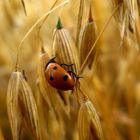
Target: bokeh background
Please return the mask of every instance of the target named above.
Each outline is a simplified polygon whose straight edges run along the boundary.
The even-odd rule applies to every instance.
[[[84,71],[82,81],[81,79],[81,84],[92,102],[95,106],[100,117],[104,135],[105,135],[105,139],[124,140],[138,140],[140,137],[140,57],[138,47],[139,45],[134,36],[135,33],[126,37],[123,44],[119,50],[120,39],[121,40],[119,27],[116,19],[113,17],[108,26],[97,44],[99,48],[95,65],[91,70],[87,69]],[[21,0],[1,0],[0,3],[0,140],[11,140],[12,138],[6,107],[6,101],[7,87],[11,72],[15,71],[15,66],[17,50],[18,45],[26,33],[39,17],[41,17],[50,8],[54,1],[54,0],[34,0],[25,1],[26,15],[23,6]],[[61,17],[64,27],[68,29],[74,41],[76,39],[77,20],[79,4],[79,0],[70,0],[69,4],[64,7],[57,10],[50,15],[45,23],[42,27],[40,34],[46,49],[50,50],[52,43],[52,38],[58,17]],[[25,70],[29,83],[34,93],[36,93],[36,83],[38,75],[37,71],[40,48],[40,43],[38,38],[37,29],[35,28],[24,42],[22,45],[20,56],[20,68]],[[114,7],[111,0],[106,0],[102,1],[98,0],[92,0],[92,14],[97,27],[97,33],[99,34]],[[90,1],[86,0],[84,7],[84,14],[82,22],[82,26],[87,22],[89,10],[89,5]],[[23,139],[27,139],[31,134],[23,130],[26,133]]]

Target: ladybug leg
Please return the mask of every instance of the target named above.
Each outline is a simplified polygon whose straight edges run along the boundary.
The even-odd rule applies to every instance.
[[[78,76],[72,71],[67,71],[68,73],[73,75],[76,79],[83,78],[83,77]]]
[[[77,77],[77,75],[72,71],[67,71],[68,73],[73,75],[76,79]]]
[[[60,64],[61,67],[66,66],[68,67],[73,65],[75,64]]]
[[[55,62],[55,58],[57,57],[57,53],[54,57],[49,60],[47,64],[52,63],[50,62]]]
[[[50,62],[51,63],[56,63],[55,60],[56,56],[57,58],[57,53],[54,57],[49,60],[45,67],[45,71],[46,69]]]

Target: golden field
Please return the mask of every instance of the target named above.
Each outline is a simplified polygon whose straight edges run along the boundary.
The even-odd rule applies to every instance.
[[[93,0],[41,0],[28,1],[20,0],[1,0],[0,3],[0,92],[0,140],[22,140],[26,139],[45,140],[140,140],[140,49],[140,4],[139,0],[107,0],[103,1]],[[77,75],[81,77],[76,83],[73,91],[66,91],[58,90],[52,87],[46,82],[44,69],[47,62],[57,53],[56,63],[74,64],[70,70],[74,71]],[[60,17],[62,25],[57,22]]]

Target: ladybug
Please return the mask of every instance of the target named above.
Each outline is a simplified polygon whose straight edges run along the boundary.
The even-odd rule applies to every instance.
[[[54,58],[50,59],[48,63],[46,64],[45,69],[45,75],[46,79],[51,86],[57,89],[62,90],[73,90],[76,83],[76,79],[80,78],[78,76],[77,77],[75,73],[71,71],[67,71],[62,67],[63,65],[67,66],[71,66],[72,64],[71,65],[63,64],[60,65],[56,63],[54,59],[57,57],[55,56]]]

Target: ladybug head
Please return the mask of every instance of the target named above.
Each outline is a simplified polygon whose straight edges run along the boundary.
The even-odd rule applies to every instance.
[[[45,67],[45,71],[47,67],[50,63],[56,63],[55,60],[55,59],[57,56],[56,54],[55,57],[54,57],[48,61],[48,62]]]

